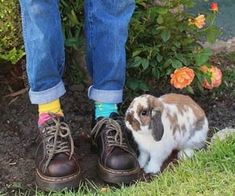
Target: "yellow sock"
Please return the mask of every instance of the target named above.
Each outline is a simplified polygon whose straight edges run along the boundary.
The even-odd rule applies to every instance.
[[[61,100],[57,99],[53,101],[45,104],[39,104],[38,107],[39,114],[46,113],[53,113],[61,115],[63,115],[63,112],[61,108],[60,101]]]

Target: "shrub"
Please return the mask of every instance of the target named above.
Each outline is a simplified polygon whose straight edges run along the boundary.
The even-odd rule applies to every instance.
[[[149,88],[148,82],[152,80],[160,80],[169,81],[170,76],[173,76],[175,70],[185,67],[195,72],[195,78],[191,86],[187,86],[187,90],[193,91],[193,87],[197,86],[200,89],[202,89],[202,84],[205,79],[209,77],[208,74],[203,74],[200,68],[203,65],[209,65],[209,59],[212,54],[211,50],[202,46],[199,41],[206,40],[210,42],[214,42],[216,38],[220,33],[219,29],[214,24],[217,11],[213,11],[208,9],[208,13],[201,14],[200,16],[194,15],[188,10],[194,6],[194,1],[190,0],[161,0],[160,5],[156,6],[152,1],[144,0],[138,0],[136,12],[135,12],[130,25],[129,37],[127,45],[128,63],[128,68],[127,87],[134,91],[142,90],[147,91]]]
[[[13,64],[17,63],[23,56],[24,54],[22,43],[21,28],[19,13],[19,5],[17,0],[0,0],[0,38],[1,36],[0,43],[0,63],[7,62],[9,62]]]

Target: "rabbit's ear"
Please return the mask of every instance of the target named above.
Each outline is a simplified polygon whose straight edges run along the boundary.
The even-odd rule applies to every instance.
[[[150,105],[152,109],[154,109],[155,112],[156,110],[159,111],[163,111],[164,106],[163,105],[162,101],[160,101],[160,99],[153,96],[150,96],[149,99],[149,105]]]
[[[154,113],[151,119],[150,127],[152,130],[152,134],[153,138],[157,141],[160,141],[164,133],[164,129],[161,118],[161,111],[153,110],[152,112]]]
[[[139,121],[135,118],[134,117],[134,113],[133,111],[131,112],[126,112],[125,117],[126,126],[133,131],[137,131],[140,130],[140,125]]]

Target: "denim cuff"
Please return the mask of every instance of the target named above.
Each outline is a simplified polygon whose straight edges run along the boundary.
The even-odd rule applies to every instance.
[[[104,90],[96,89],[92,86],[90,86],[88,90],[88,97],[93,100],[100,102],[110,103],[114,103],[117,104],[122,102],[123,96],[123,90]]]
[[[32,104],[41,104],[48,103],[59,98],[63,95],[64,95],[66,91],[64,85],[64,84],[61,80],[57,85],[49,89],[42,91],[34,92],[36,91],[29,90],[29,94],[30,100]]]

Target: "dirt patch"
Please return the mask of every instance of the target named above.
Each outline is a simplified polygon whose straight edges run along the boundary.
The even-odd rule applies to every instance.
[[[35,190],[35,180],[34,171],[35,167],[34,162],[34,155],[36,148],[35,140],[37,133],[36,120],[37,122],[37,110],[36,106],[30,104],[28,97],[26,93],[20,95],[16,97],[3,97],[7,94],[10,93],[8,84],[0,83],[0,126],[1,124],[0,133],[0,192],[6,192],[14,194],[18,189],[25,190]],[[94,183],[98,186],[103,186],[104,182],[96,175],[96,167],[97,155],[91,151],[88,134],[90,129],[92,110],[92,104],[87,97],[87,85],[66,85],[67,93],[62,99],[63,108],[67,121],[70,125],[74,138],[81,165],[83,178]],[[235,108],[234,95],[231,95],[231,89],[224,89],[219,93],[215,94],[211,92],[192,96],[200,104],[207,114],[211,130],[218,130],[227,127],[235,127]],[[155,94],[164,94],[173,90],[170,88],[164,88],[164,90],[154,89]],[[232,66],[230,62],[224,61],[218,65],[223,65],[222,70]],[[221,62],[221,60],[216,59],[216,62]],[[0,79],[5,78],[2,75]]]

